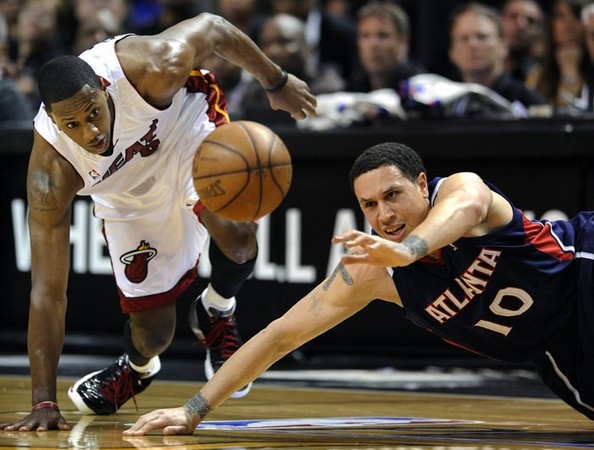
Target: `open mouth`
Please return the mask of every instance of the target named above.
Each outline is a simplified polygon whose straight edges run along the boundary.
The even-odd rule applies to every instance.
[[[98,139],[94,140],[91,144],[92,147],[98,150],[102,150],[105,145],[105,137],[101,137]]]
[[[393,238],[400,238],[403,233],[405,227],[404,223],[396,226],[388,228],[384,228],[384,233],[389,236]]]

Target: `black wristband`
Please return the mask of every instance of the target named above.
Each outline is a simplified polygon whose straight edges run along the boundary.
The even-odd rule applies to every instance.
[[[288,81],[289,76],[287,72],[284,70],[282,70],[282,77],[278,84],[272,88],[268,89],[264,89],[268,92],[271,93],[277,93],[283,89],[286,85]]]

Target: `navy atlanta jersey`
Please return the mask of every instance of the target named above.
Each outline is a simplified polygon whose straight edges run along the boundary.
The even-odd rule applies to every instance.
[[[575,269],[576,243],[579,243],[579,224],[585,220],[584,215],[588,215],[591,223],[593,213],[584,213],[569,221],[536,221],[527,219],[518,208],[513,207],[513,219],[505,227],[481,237],[462,238],[441,249],[437,259],[424,258],[406,267],[394,268],[392,276],[404,307],[407,318],[419,326],[428,329],[447,341],[492,358],[509,361],[523,361],[532,359],[539,354],[563,327],[573,312],[576,294]],[[429,185],[431,203],[435,198],[442,178],[435,178]],[[493,191],[500,193],[494,186],[489,185]]]

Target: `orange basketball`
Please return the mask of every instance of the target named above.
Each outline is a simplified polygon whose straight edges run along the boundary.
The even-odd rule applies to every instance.
[[[291,184],[292,168],[290,155],[283,141],[269,128],[259,123],[248,121],[236,121],[218,127],[206,137],[197,150],[193,162],[193,178],[194,186],[202,202],[207,209],[225,218],[237,221],[252,221],[268,214],[278,207],[286,195]]]

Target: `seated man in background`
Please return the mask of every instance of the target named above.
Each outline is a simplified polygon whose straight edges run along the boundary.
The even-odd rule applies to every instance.
[[[459,71],[462,81],[466,83],[476,83],[487,87],[512,103],[517,102],[527,109],[533,105],[547,104],[547,100],[537,92],[529,89],[520,81],[505,72],[504,65],[507,53],[503,38],[503,32],[500,18],[497,12],[491,8],[481,4],[472,2],[461,6],[454,11],[450,25],[450,43],[449,58]]]
[[[544,56],[546,45],[546,38],[544,20],[544,13],[539,3],[535,0],[506,0],[501,10],[504,42],[507,50],[504,67],[506,72],[523,83],[527,76],[541,61]]]
[[[368,92],[379,89],[390,88],[399,91],[400,87],[400,82],[424,71],[409,60],[410,23],[406,12],[398,5],[385,2],[373,1],[361,7],[357,15],[357,41],[358,55],[361,67],[353,74],[348,83],[347,90],[353,92]]]
[[[344,89],[345,84],[339,73],[328,66],[320,66],[317,71],[311,70],[310,57],[310,51],[306,43],[304,23],[296,17],[288,14],[276,14],[263,21],[258,37],[256,41],[264,54],[272,61],[289,72],[307,82],[311,92],[315,95],[340,91]],[[242,95],[239,108],[240,114],[249,119],[253,116],[261,120],[265,120],[260,114],[264,113],[273,121],[281,120],[282,115],[288,119],[289,115],[284,112],[270,111],[267,93],[258,81],[254,79],[248,85]]]

